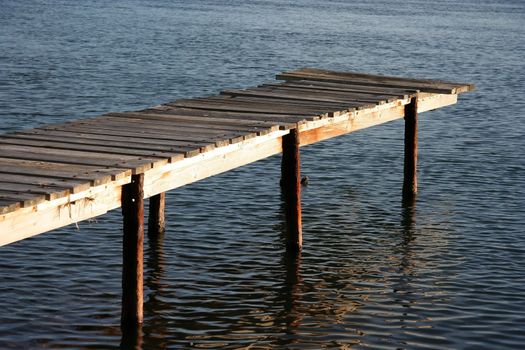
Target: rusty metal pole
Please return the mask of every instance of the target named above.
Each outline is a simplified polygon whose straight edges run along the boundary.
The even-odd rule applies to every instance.
[[[144,181],[144,174],[132,175],[131,183],[123,186],[122,193],[123,237],[123,264],[122,287],[122,307],[121,324],[124,326],[134,326],[142,324],[143,320],[143,251],[144,229],[144,193],[143,189]]]

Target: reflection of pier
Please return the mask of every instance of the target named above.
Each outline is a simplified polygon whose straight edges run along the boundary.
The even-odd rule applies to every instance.
[[[135,112],[115,113],[58,125],[50,125],[0,136],[0,246],[103,214],[110,210],[122,207],[124,226],[122,323],[133,325],[143,322],[143,272],[144,198],[150,198],[149,228],[152,234],[164,231],[164,192],[279,153],[283,153],[282,170],[283,193],[286,203],[286,245],[289,252],[300,252],[302,243],[300,172],[300,147],[334,137],[405,117],[405,148],[403,197],[412,201],[417,191],[416,167],[417,163],[417,114],[456,103],[458,93],[474,90],[472,85],[438,81],[308,69],[279,74],[282,83],[271,83],[244,90],[227,90],[216,96],[177,101]],[[155,277],[149,276],[147,282],[155,289]],[[298,260],[292,266],[300,266]],[[162,263],[159,255],[156,262]]]

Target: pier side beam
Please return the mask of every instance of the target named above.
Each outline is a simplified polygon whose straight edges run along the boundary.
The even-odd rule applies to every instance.
[[[417,195],[417,168],[418,146],[418,130],[417,95],[416,97],[412,97],[410,103],[405,106],[405,117],[404,115],[405,122],[404,155],[404,171],[403,194],[403,201],[411,200]]]
[[[156,235],[164,233],[165,229],[165,191],[154,196],[150,197],[149,204],[148,227],[148,235]]]
[[[289,134],[285,135],[282,142],[283,150],[281,173],[281,183],[283,196],[285,201],[286,229],[287,233],[286,240],[286,246],[288,251],[300,251],[302,247],[302,224],[301,201],[301,187],[299,139],[299,131],[296,129],[292,129]]]
[[[122,287],[122,307],[121,324],[124,326],[134,326],[142,324],[143,320],[143,251],[144,229],[144,174],[132,175],[131,182],[123,187],[122,192],[123,235],[123,264]]]

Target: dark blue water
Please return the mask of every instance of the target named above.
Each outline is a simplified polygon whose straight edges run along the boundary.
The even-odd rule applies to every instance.
[[[306,349],[522,349],[525,345],[525,131],[524,119],[525,3],[511,0],[399,1],[130,1],[0,0],[0,131],[5,132],[114,111],[138,109],[180,98],[215,93],[224,88],[245,87],[271,80],[276,72],[305,66],[474,82],[478,91],[461,96],[458,105],[420,115],[420,192],[415,209],[401,209],[403,122],[398,121],[303,148],[303,174],[310,176],[310,185],[303,189],[304,251],[297,260],[286,256],[282,247],[283,216],[279,187],[279,157],[274,157],[167,193],[167,235],[145,242],[145,324],[139,336],[120,334],[121,220],[119,211],[82,223],[0,248],[0,349],[54,348],[83,349],[112,349],[138,342],[145,349],[181,348]]]

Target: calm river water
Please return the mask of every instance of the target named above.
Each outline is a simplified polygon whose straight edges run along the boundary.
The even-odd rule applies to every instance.
[[[224,88],[245,87],[271,80],[276,72],[305,66],[474,82],[478,88],[475,93],[462,95],[458,105],[420,115],[420,193],[414,210],[401,209],[403,122],[398,121],[307,147],[302,151],[303,173],[311,178],[303,193],[304,251],[298,260],[285,256],[282,243],[283,218],[279,186],[279,156],[167,193],[167,233],[163,238],[147,240],[145,247],[145,320],[141,340],[143,349],[213,348],[243,349],[523,349],[525,345],[525,102],[525,4],[521,0],[369,1],[293,1],[185,0],[131,1],[0,0],[0,132],[5,132],[113,111],[138,109],[179,98],[212,94]],[[121,290],[121,218],[119,211],[0,248],[0,349],[112,349],[129,346],[128,335],[122,336],[119,325]]]

